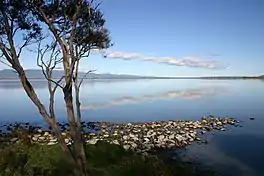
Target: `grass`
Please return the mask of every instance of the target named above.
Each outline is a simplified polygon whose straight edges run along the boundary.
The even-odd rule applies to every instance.
[[[210,175],[214,175],[210,172],[197,172],[194,166],[180,161],[181,160],[166,160],[153,156],[143,156],[130,151],[126,151],[120,146],[103,142],[96,143],[98,144],[86,146],[87,166],[90,175],[93,176],[164,176],[174,176]],[[31,143],[24,139],[23,142],[15,143],[7,145],[0,145],[0,176],[73,176],[73,168],[67,161],[59,146],[58,145],[50,146],[45,146]]]

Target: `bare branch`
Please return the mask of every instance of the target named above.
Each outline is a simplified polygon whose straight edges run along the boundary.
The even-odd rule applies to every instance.
[[[17,56],[19,58],[22,51],[24,47],[28,45],[31,39],[32,38],[27,38],[24,43],[20,48],[19,46],[19,50]]]
[[[18,25],[14,30],[12,34],[13,38],[14,37],[16,33],[20,28]]]
[[[9,67],[12,68],[12,65],[3,61],[4,60],[0,60],[0,62]]]
[[[41,46],[41,42],[39,42],[37,56],[37,64],[41,69],[44,76],[47,81],[50,82],[54,83],[56,88],[55,89],[56,91],[57,87],[59,87],[63,89],[63,86],[60,85],[61,80],[65,77],[63,75],[63,77],[58,80],[60,81],[54,81],[52,78],[52,73],[53,69],[57,66],[55,65],[60,62],[60,60],[56,61],[54,61],[54,65],[51,67],[51,63],[53,58],[52,56],[55,46],[53,46],[51,56],[47,65],[44,61],[44,58],[45,54],[49,51],[50,47],[48,46],[45,47],[44,51],[42,51]]]
[[[78,89],[80,89],[80,87],[83,81],[88,74],[96,71],[96,69],[92,70],[90,70],[85,73],[85,74],[82,78],[78,86]],[[76,77],[76,79],[77,79],[77,78]]]
[[[58,86],[59,86],[61,82],[65,77],[66,76],[62,76],[57,82],[56,80],[56,83],[53,89],[53,92],[55,92]]]

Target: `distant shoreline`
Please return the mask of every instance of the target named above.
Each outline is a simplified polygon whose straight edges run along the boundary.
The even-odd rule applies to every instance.
[[[253,79],[264,80],[264,77],[239,77],[241,76],[233,77],[228,77],[223,76],[219,77],[143,77],[125,78],[83,78],[86,80],[132,80],[149,79],[201,79],[218,80],[231,80],[240,79],[238,80],[245,79]],[[13,78],[0,78],[0,80],[19,80],[19,78],[15,78],[11,77]],[[47,80],[44,78],[29,78],[27,79],[34,80]],[[53,78],[56,79],[60,79],[58,78]]]

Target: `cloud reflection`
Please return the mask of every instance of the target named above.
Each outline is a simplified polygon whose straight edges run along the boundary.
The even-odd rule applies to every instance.
[[[209,87],[211,88],[206,88],[194,89],[182,91],[176,91],[162,92],[148,95],[144,95],[140,97],[123,97],[116,99],[114,99],[110,101],[105,103],[97,104],[82,106],[81,109],[84,110],[94,110],[108,108],[113,106],[117,106],[129,104],[133,104],[137,103],[153,101],[162,100],[186,99],[192,100],[197,99],[199,99],[203,97],[212,95],[216,95],[225,91],[225,89],[218,87]]]

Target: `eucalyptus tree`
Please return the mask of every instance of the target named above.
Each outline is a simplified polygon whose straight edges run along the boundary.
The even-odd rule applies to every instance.
[[[52,127],[53,132],[57,138],[62,149],[67,156],[69,160],[74,166],[75,175],[87,175],[86,163],[86,159],[84,147],[85,142],[82,135],[81,130],[80,89],[84,78],[79,78],[78,74],[80,61],[89,57],[90,51],[96,49],[106,49],[111,46],[109,33],[105,26],[105,20],[103,14],[99,8],[100,4],[87,0],[2,0],[0,4],[0,61],[16,71],[24,89],[27,95],[38,109],[40,114],[47,124]],[[36,63],[41,69],[47,81],[50,97],[49,106],[45,107],[41,101],[26,74],[25,69],[22,65],[21,60],[23,51],[27,49],[31,51],[37,49]],[[73,143],[71,147],[67,146],[58,125],[54,108],[54,98],[55,92],[60,89],[63,91],[69,125],[69,133]],[[63,77],[56,79],[52,77],[52,71],[60,64],[64,72]],[[86,74],[93,72],[90,69]]]

